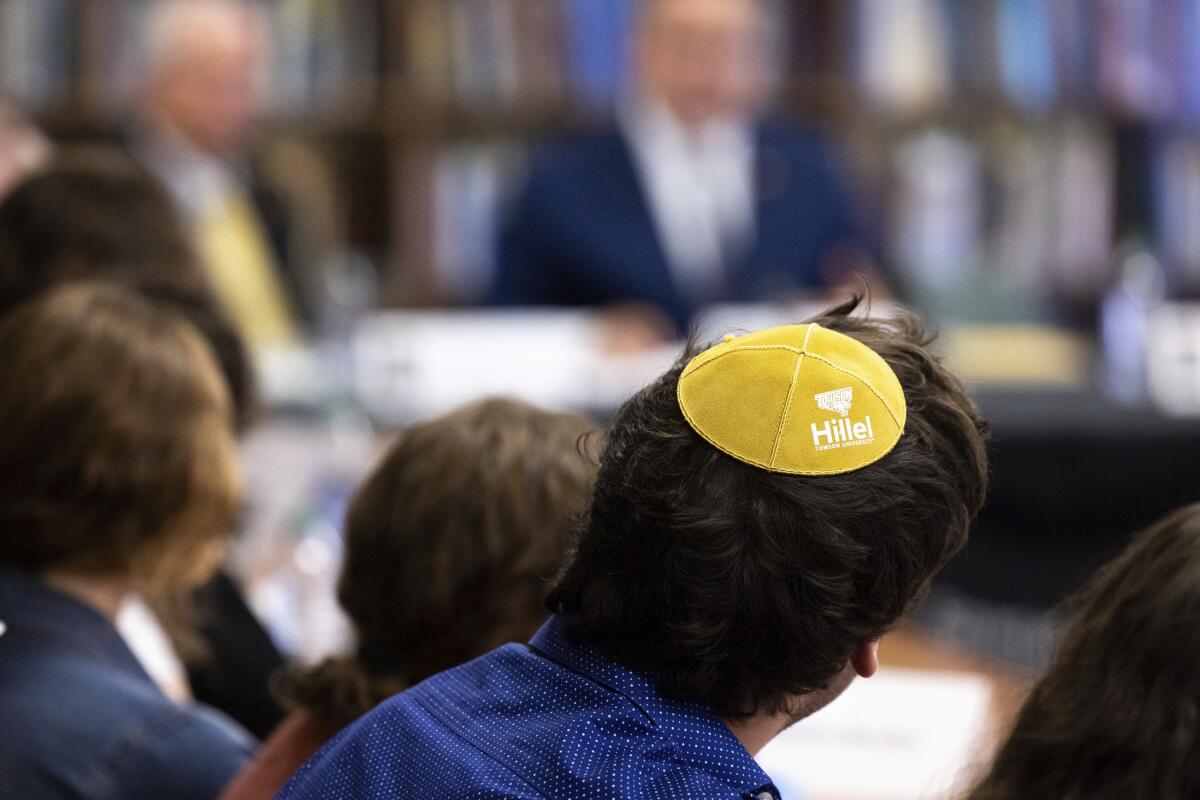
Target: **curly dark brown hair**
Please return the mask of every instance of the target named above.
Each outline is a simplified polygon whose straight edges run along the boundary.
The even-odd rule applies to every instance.
[[[1171,514],[1141,534],[1066,604],[1069,623],[1053,665],[1035,686],[990,771],[970,795],[970,800],[1025,800],[1030,797],[1063,800],[1156,800],[1200,797],[1200,668],[1200,505],[1190,505]]]
[[[885,634],[925,590],[933,574],[965,544],[969,523],[982,504],[987,486],[986,426],[960,385],[929,350],[930,337],[917,317],[905,314],[881,321],[850,315],[861,301],[857,297],[812,321],[861,341],[887,360],[904,388],[908,411],[906,431],[890,454],[870,466],[843,475],[810,477],[772,473],[746,464],[713,448],[688,426],[676,401],[680,371],[700,348],[691,345],[672,369],[621,407],[609,434],[588,518],[570,560],[548,600],[548,608],[563,612],[570,635],[592,642],[614,660],[657,676],[668,696],[704,703],[724,718],[734,720],[758,713],[794,712],[794,698],[823,688],[844,669],[855,649]]]
[[[488,399],[405,430],[357,494],[347,518],[345,563],[339,580],[338,599],[352,621],[358,641],[357,650],[285,679],[282,692],[335,731],[398,691],[510,641],[526,641],[546,618],[542,601],[590,495],[595,466],[594,424],[579,415],[546,412],[514,400]]]

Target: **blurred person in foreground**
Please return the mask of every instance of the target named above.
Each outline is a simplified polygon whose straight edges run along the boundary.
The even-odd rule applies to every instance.
[[[254,751],[247,733],[216,712],[171,701],[147,675],[119,635],[113,620],[133,591],[150,597],[178,592],[207,580],[218,565],[237,510],[240,490],[229,397],[222,376],[203,338],[183,319],[115,286],[80,282],[41,295],[0,319],[0,430],[0,621],[0,785],[11,798],[112,800],[214,798]]]
[[[625,332],[642,331],[649,339],[686,328],[695,311],[711,303],[769,301],[844,282],[870,262],[855,209],[832,153],[816,132],[760,120],[769,84],[769,22],[764,0],[646,0],[633,38],[634,87],[613,129],[555,144],[534,155],[527,183],[502,233],[495,299],[499,304],[606,306]]]
[[[1051,667],[1034,688],[988,774],[970,795],[970,800],[1025,800],[1032,797],[1059,800],[1155,800],[1200,798],[1200,504],[1175,511],[1142,533],[1066,604],[1070,621]]]
[[[858,676],[869,677],[877,669],[877,643],[923,593],[934,574],[962,545],[986,491],[985,425],[953,376],[926,349],[927,335],[913,316],[880,322],[852,316],[850,302],[806,325],[784,326],[728,340],[700,353],[695,349],[621,408],[607,436],[587,517],[566,566],[546,601],[553,615],[527,645],[510,645],[439,675],[387,701],[346,730],[297,772],[280,799],[467,797],[596,800],[631,798],[778,799],[778,790],[752,757],[782,730],[832,701]]]
[[[345,561],[339,583],[339,600],[355,625],[357,649],[291,677],[286,690],[297,709],[266,744],[256,761],[228,790],[223,800],[259,800],[272,797],[302,763],[338,731],[392,695],[508,642],[527,640],[547,617],[543,602],[546,589],[562,560],[571,532],[589,497],[595,462],[585,446],[592,425],[580,416],[543,412],[517,401],[486,400],[405,430],[357,495],[347,517]]]
[[[217,356],[231,393],[238,432],[244,432],[258,417],[258,398],[250,357],[238,333],[215,298],[183,224],[162,184],[143,166],[119,149],[101,146],[63,148],[21,178],[0,201],[0,316],[39,293],[68,282],[90,280],[119,284],[176,308],[203,334]]]
[[[245,432],[259,416],[256,383],[245,344],[209,289],[186,232],[168,194],[148,170],[116,148],[92,147],[59,151],[48,163],[26,176],[0,203],[0,317],[37,296],[71,281],[101,281],[129,288],[149,300],[183,315],[203,336],[216,357],[232,401],[236,431]],[[223,571],[183,602],[156,603],[155,611],[174,647],[143,647],[162,638],[134,601],[120,618],[121,628],[157,679],[176,696],[189,695],[224,710],[261,738],[267,736],[284,715],[268,690],[268,677],[284,663],[281,655],[246,605],[235,582]]]
[[[307,313],[309,290],[302,265],[308,255],[296,243],[296,225],[291,208],[266,174],[265,163],[251,156],[249,142],[263,101],[270,44],[268,23],[262,8],[247,0],[156,0],[148,14],[142,51],[144,67],[140,115],[132,136],[133,150],[169,188],[190,227],[213,289],[252,346],[284,345],[296,337],[302,315]]]
[[[166,191],[152,173],[119,149],[100,145],[63,149],[23,176],[0,201],[0,315],[34,295],[65,282],[87,280],[115,282],[136,290],[146,289],[208,295],[208,281],[198,263],[186,231]]]

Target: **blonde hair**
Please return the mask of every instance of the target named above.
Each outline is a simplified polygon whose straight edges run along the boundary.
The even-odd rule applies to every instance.
[[[240,496],[230,405],[223,378],[204,340],[186,321],[118,287],[97,283],[75,283],[55,289],[18,308],[0,321],[0,431],[0,564],[34,572],[53,570],[126,577],[149,595],[203,581],[216,566],[223,543],[232,531]]]

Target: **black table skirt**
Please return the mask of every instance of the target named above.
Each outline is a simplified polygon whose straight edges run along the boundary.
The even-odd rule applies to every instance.
[[[949,565],[938,581],[980,599],[1039,608],[1052,607],[1125,544],[1132,535],[1175,507],[1200,500],[1200,420],[1168,419],[1151,410],[1125,408],[1086,393],[1032,390],[979,390],[973,393],[994,427],[991,448],[992,480],[988,500],[973,530],[968,549]]]

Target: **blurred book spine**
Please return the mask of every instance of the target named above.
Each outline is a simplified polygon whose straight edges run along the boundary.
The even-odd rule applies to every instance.
[[[72,100],[78,71],[77,54],[78,6],[70,0],[3,0],[0,4],[0,85],[5,93],[25,107],[35,109],[60,106]]]
[[[1159,244],[1159,256],[1163,261],[1169,289],[1176,295],[1196,296],[1200,291],[1200,211],[1200,142],[1187,136],[1168,135],[1153,144],[1153,161],[1151,175],[1152,219],[1155,239]]]
[[[407,262],[402,265],[405,284],[397,289],[406,304],[473,304],[485,301],[493,285],[496,245],[503,210],[521,165],[521,148],[516,142],[504,141],[453,143],[424,152],[397,176],[403,201],[398,223],[410,245],[407,249]]]
[[[949,95],[951,87],[951,59],[948,20],[940,3],[935,0],[857,0],[852,44],[855,81],[861,90],[871,102],[886,110],[919,110],[944,101]]]
[[[346,115],[363,114],[370,110],[378,94],[382,66],[383,32],[386,28],[378,4],[367,0],[277,0],[262,6],[268,16],[273,42],[269,79],[271,110],[280,115],[321,112]]]
[[[30,110],[81,114],[119,114],[131,104],[142,67],[140,45],[147,17],[155,5],[149,0],[0,0],[0,90]],[[269,26],[272,41],[265,92],[269,112],[287,117],[320,112],[343,113],[364,111],[378,94],[384,47],[386,5],[370,0],[275,0],[258,4]]]
[[[491,290],[495,271],[495,243],[499,234],[501,209],[507,206],[505,194],[518,161],[519,148],[513,143],[498,142],[481,145],[457,145],[446,148],[438,155],[433,178],[433,254],[436,282],[440,296],[460,302],[475,303],[484,301]]]
[[[603,107],[611,104],[621,91],[626,70],[626,44],[635,9],[635,0],[414,0],[408,6],[412,85],[420,94],[439,102],[477,112],[499,111],[551,102]]]
[[[1200,84],[1195,77],[1200,66],[1200,3],[1193,0],[882,0],[854,0],[847,46],[852,55],[848,77],[867,99],[883,110],[913,111],[954,100],[956,91],[985,96],[998,89],[1000,98],[1022,111],[1043,112],[1053,110],[1056,103],[1090,104],[1121,115],[1168,121],[1197,118],[1200,107]]]

